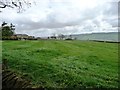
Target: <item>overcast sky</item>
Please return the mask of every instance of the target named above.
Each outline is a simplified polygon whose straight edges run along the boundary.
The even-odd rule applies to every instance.
[[[36,4],[33,4],[32,6],[22,13],[17,13],[17,10],[8,8],[4,9],[2,9],[2,13],[0,13],[0,17],[1,19],[0,23],[2,23],[4,21],[8,22],[6,23],[11,23],[15,24],[16,28],[15,32],[21,34],[19,33],[42,37],[40,36],[48,36],[53,34],[77,34],[86,33],[105,32],[117,32],[118,30],[118,2],[119,0],[33,0],[36,1]]]

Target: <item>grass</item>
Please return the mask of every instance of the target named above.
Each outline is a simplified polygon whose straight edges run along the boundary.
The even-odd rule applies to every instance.
[[[95,87],[114,88],[118,87],[118,81],[119,83],[118,76],[118,44],[116,43],[93,42],[91,41],[68,41],[42,40],[40,41],[3,41],[2,44],[2,59],[7,59],[9,68],[25,78],[31,80],[32,83],[34,87],[39,87],[37,86],[46,87],[54,87],[63,88],[68,87],[72,88],[76,87],[86,87],[90,88]]]

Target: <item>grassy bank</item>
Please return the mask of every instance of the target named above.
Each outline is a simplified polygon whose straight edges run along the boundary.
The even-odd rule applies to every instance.
[[[116,43],[111,43],[83,41],[50,41],[44,40],[42,41],[3,41],[2,44],[2,59],[6,59],[8,63],[7,63],[9,68],[25,78],[31,80],[31,81],[34,86],[51,87],[102,87],[106,87],[110,88],[114,87],[118,87],[118,44]]]

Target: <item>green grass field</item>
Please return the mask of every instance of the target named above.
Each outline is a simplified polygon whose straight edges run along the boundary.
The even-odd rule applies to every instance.
[[[118,44],[116,43],[93,42],[91,41],[64,41],[46,40],[43,40],[39,41],[3,41],[2,44],[2,59],[7,59],[7,63],[10,70],[14,71],[19,75],[23,77],[27,80],[31,81],[34,87],[42,86],[43,87],[55,87],[59,88],[72,87],[87,87],[89,88],[96,87],[113,88],[118,87],[118,81],[119,83],[118,76]]]

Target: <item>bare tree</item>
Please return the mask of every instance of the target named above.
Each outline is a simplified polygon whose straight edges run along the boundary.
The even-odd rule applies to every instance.
[[[55,39],[56,39],[56,34],[54,32],[50,38]]]
[[[35,2],[37,1],[34,0],[0,0],[0,7],[2,10],[6,8],[13,8],[14,9],[15,8],[16,9],[17,7],[18,13],[25,11],[27,8],[31,7],[32,4],[37,4]],[[0,12],[2,12],[1,10]]]
[[[65,37],[65,35],[61,34],[59,34],[58,37],[60,39],[64,39]]]

